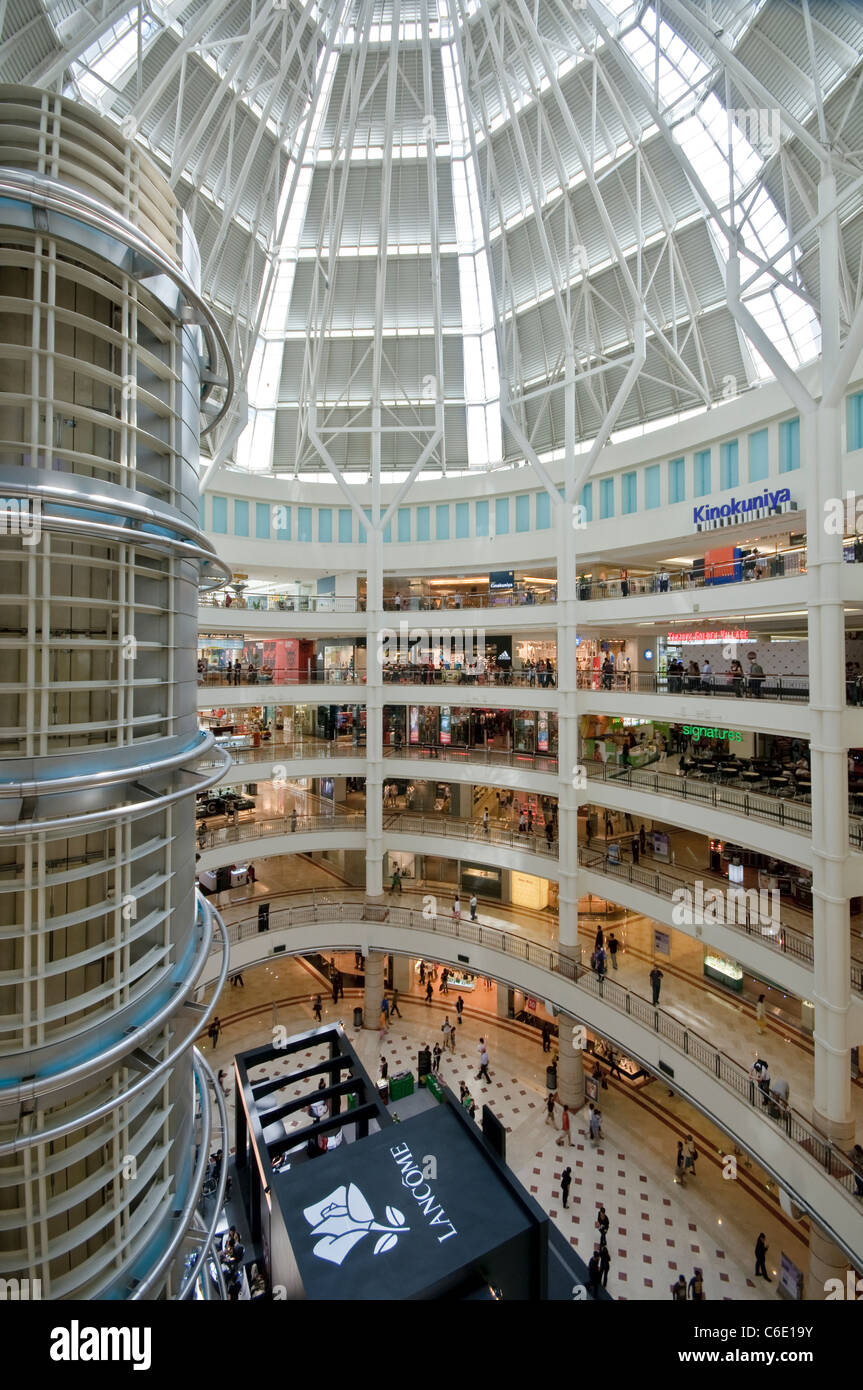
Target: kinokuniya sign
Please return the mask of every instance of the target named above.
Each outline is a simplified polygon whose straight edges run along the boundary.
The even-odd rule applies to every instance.
[[[774,490],[766,489],[761,493],[742,499],[732,496],[728,502],[714,505],[704,503],[693,507],[693,523],[698,530],[715,529],[752,520],[763,519],[779,512],[796,510],[797,504],[792,501],[789,487]]]

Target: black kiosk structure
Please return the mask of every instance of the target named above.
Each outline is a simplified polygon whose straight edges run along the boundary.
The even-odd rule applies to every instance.
[[[549,1220],[445,1086],[441,1102],[397,1124],[340,1025],[325,1025],[236,1056],[236,1169],[254,1243],[261,1247],[274,1294],[282,1298],[323,1300],[484,1299],[545,1300],[548,1296]]]

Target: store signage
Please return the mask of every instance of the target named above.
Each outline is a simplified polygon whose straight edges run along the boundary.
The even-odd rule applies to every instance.
[[[740,499],[732,496],[729,502],[716,505],[705,503],[693,507],[693,524],[700,529],[709,529],[713,527],[734,524],[766,516],[774,513],[784,506],[786,510],[795,510],[797,505],[791,503],[790,489],[782,488],[775,491],[767,490],[750,498]]]
[[[423,1159],[415,1160],[407,1143],[402,1143],[390,1148],[389,1152],[397,1166],[401,1169],[401,1182],[416,1202],[420,1211],[426,1218],[430,1227],[439,1227],[441,1231],[434,1231],[439,1245],[458,1234],[455,1226],[447,1217],[443,1207],[433,1192],[425,1175]]]
[[[514,571],[489,572],[489,590],[493,592],[513,589],[514,585]]]
[[[548,752],[548,715],[546,711],[538,711],[537,734],[537,750],[540,752]]]
[[[440,712],[440,740],[441,746],[451,744],[451,712],[449,706],[442,706]]]
[[[683,734],[689,736],[696,742],[703,738],[725,739],[730,742],[737,742],[742,741],[742,732],[720,727],[713,727],[684,725],[682,729]]]
[[[677,646],[686,645],[701,645],[720,644],[732,642],[746,642],[751,640],[749,630],[743,629],[724,629],[717,631],[705,631],[668,633],[667,638],[668,644]]]

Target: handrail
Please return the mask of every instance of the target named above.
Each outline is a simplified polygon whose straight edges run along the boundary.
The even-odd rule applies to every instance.
[[[460,745],[437,745],[425,743],[413,745],[385,745],[382,751],[385,758],[438,761],[507,767],[529,767],[539,772],[556,774],[558,767],[557,755],[478,747],[470,748]],[[359,745],[300,741],[288,743],[270,741],[262,742],[260,746],[236,748],[227,743],[216,745],[229,753],[233,763],[313,759],[367,758],[368,754],[365,743]],[[212,766],[212,760],[200,759],[198,767]]]
[[[453,817],[428,817],[408,812],[389,812],[384,808],[384,829],[398,833],[431,835],[505,846],[557,859],[557,840],[548,845],[545,836],[501,827],[490,824],[486,832],[481,823]],[[290,816],[249,821],[208,831],[198,837],[198,846],[201,850],[268,837],[333,830],[364,830],[367,824],[364,812],[310,815],[298,813],[293,825]]]
[[[365,674],[338,670],[319,671],[315,668],[303,672],[297,668],[271,668],[263,678],[261,671],[256,669],[251,673],[244,671],[238,681],[230,680],[226,671],[209,671],[198,675],[198,688],[255,688],[291,685],[359,685],[365,683]]]
[[[231,596],[231,604],[225,602],[226,595],[222,594],[219,602],[216,595],[208,594],[199,597],[199,606],[216,608],[231,613],[235,611],[249,612],[328,613],[348,614],[363,611],[355,597],[330,595],[297,595],[281,596],[270,594]]]
[[[584,948],[578,946],[576,959],[542,943],[480,923],[437,916],[427,917],[419,910],[367,899],[358,903],[292,906],[277,911],[269,916],[269,931],[289,930],[315,924],[389,923],[393,926],[485,947],[542,969],[549,974],[548,997],[555,1001],[554,977],[564,979],[651,1030],[759,1114],[763,1115],[763,1096],[747,1069],[672,1015],[631,990],[583,965]],[[856,1169],[850,1159],[793,1107],[777,1106],[776,1128],[843,1189],[850,1198],[856,1190]],[[247,918],[227,928],[232,945],[259,936],[258,918]],[[571,1002],[561,1001],[561,1007],[571,1012]]]
[[[629,576],[624,580],[619,575],[610,579],[579,579],[577,587],[578,598],[582,601],[613,599],[717,587],[723,590],[731,583],[755,582],[758,563],[767,564],[769,578],[799,577],[807,572],[807,547],[799,546],[780,550],[767,555],[723,562],[698,569],[657,570],[646,576]],[[735,564],[740,566],[740,578],[728,577],[728,566]],[[623,592],[623,584],[627,584],[627,593]]]
[[[632,885],[672,901],[676,892],[683,888],[691,888],[691,880],[675,878],[647,868],[631,864],[616,864],[610,861],[606,853],[579,846],[577,863],[584,868]],[[746,919],[743,923],[726,920],[720,925],[758,939],[761,944],[775,951],[792,957],[811,967],[814,963],[814,945],[812,936],[780,923],[777,935],[763,933],[758,924],[751,922],[747,907]],[[856,991],[863,991],[863,962],[851,961],[851,986]]]
[[[719,782],[710,782],[658,771],[587,761],[584,765],[588,782],[599,780],[612,785],[620,784],[653,794],[666,795],[696,802],[743,816],[748,819],[757,819],[772,823],[796,833],[811,833],[812,820],[810,803],[792,798],[768,796]],[[849,792],[849,842],[854,848],[863,849],[863,818],[852,813],[855,796]]]
[[[396,669],[384,668],[382,674],[383,684],[435,685],[448,684],[478,686],[556,689],[557,677],[555,672],[539,672],[535,670],[509,670],[487,669],[481,672],[468,669],[455,669],[429,668],[420,664],[408,664]]]
[[[592,670],[577,672],[577,689],[619,695],[639,694],[713,696],[792,701],[805,704],[809,701],[809,675],[793,675],[735,676],[728,672],[714,673],[707,676],[658,674],[654,672],[636,671],[607,673]]]

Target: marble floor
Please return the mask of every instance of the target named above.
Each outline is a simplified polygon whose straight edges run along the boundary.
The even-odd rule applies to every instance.
[[[608,1290],[615,1299],[644,1300],[669,1299],[671,1283],[701,1267],[708,1299],[777,1298],[775,1281],[782,1251],[804,1272],[808,1263],[806,1223],[792,1223],[779,1208],[773,1182],[740,1154],[734,1181],[722,1177],[727,1143],[710,1123],[655,1079],[636,1088],[612,1078],[602,1093],[603,1139],[595,1148],[587,1136],[583,1112],[577,1117],[569,1150],[557,1143],[561,1136],[546,1123],[545,1056],[536,1030],[492,1016],[497,991],[481,988],[467,1002],[454,1056],[444,1052],[440,1076],[455,1092],[463,1079],[480,1107],[488,1102],[508,1129],[508,1164],[584,1259],[593,1251],[597,1208],[604,1203],[611,1221],[608,1244],[612,1259]],[[340,1018],[370,1075],[377,1076],[380,1056],[386,1055],[391,1073],[406,1066],[416,1071],[416,1054],[422,1043],[435,1041],[446,1011],[453,1017],[454,995],[427,1004],[417,995],[401,994],[402,1019],[396,1019],[381,1043],[377,1029],[354,1031],[353,1006],[362,1002],[361,990],[349,990],[335,1008],[326,979],[304,960],[286,959],[245,972],[245,987],[226,986],[218,1005],[223,1027],[216,1050],[205,1038],[203,1048],[215,1070],[225,1069],[233,1141],[232,1056],[268,1040],[276,1023],[298,1031],[314,1026],[311,1002],[316,992],[323,994],[325,1022]],[[691,1132],[700,1153],[695,1176],[683,1189],[672,1180],[677,1140]],[[754,1279],[753,1247],[759,1231],[766,1232],[772,1285]],[[491,1083],[476,1081],[476,1047],[481,1033],[489,1047]],[[562,1208],[559,1181],[564,1164],[571,1165],[573,1178],[569,1208]],[[353,954],[338,957],[340,968],[353,972]]]

